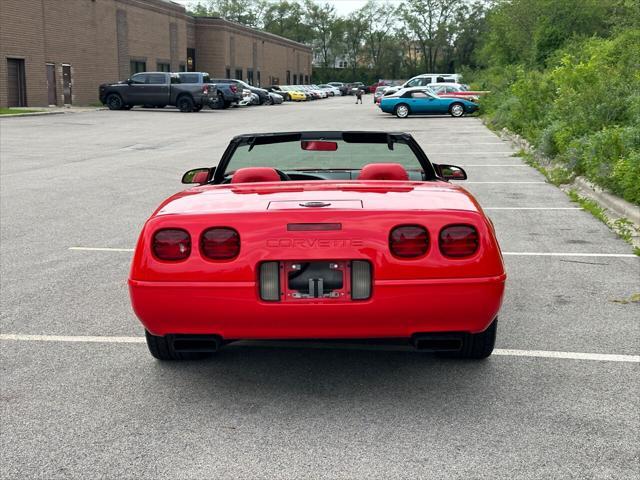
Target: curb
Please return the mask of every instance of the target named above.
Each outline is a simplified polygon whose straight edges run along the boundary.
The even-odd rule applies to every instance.
[[[580,192],[594,200],[618,216],[626,218],[637,226],[640,226],[640,207],[637,206],[608,192],[596,185],[592,183],[583,177],[576,177],[573,184]]]
[[[0,118],[13,118],[17,117],[38,116],[55,115],[68,113],[63,111],[59,111],[49,112],[44,111],[42,112],[32,112],[26,113],[6,114],[0,115]]]
[[[64,110],[46,111],[41,111],[37,112],[8,114],[0,115],[0,118],[18,117],[37,116],[42,116],[51,115],[83,113],[97,111],[102,111],[108,109],[105,107],[97,107],[93,108],[87,108],[79,110],[69,109]]]
[[[582,195],[597,202],[600,206],[612,212],[614,217],[621,218],[626,218],[634,224],[637,228],[640,227],[640,207],[633,204],[607,191],[588,180],[584,177],[576,176],[572,183],[561,185],[560,189],[564,191],[574,188],[579,190]],[[516,148],[522,149],[526,152],[534,155],[537,160],[541,160],[541,164],[546,167],[562,166],[555,163],[550,159],[540,154],[526,139],[515,133],[503,128],[498,134],[501,139],[509,142]]]

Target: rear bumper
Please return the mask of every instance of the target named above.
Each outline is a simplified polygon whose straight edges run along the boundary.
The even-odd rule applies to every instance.
[[[491,277],[455,279],[379,280],[374,282],[372,297],[368,300],[338,303],[322,302],[314,303],[264,302],[259,299],[256,282],[152,282],[129,280],[129,288],[133,309],[147,330],[156,335],[179,334],[215,334],[227,339],[365,338],[408,337],[418,332],[458,332],[477,333],[485,330],[496,316],[502,303],[506,275]]]

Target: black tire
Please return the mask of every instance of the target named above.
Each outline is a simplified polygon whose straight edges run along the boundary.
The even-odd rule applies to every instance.
[[[460,103],[456,102],[456,103],[451,104],[449,108],[449,112],[452,117],[456,117],[458,118],[463,116],[465,112],[464,109],[464,105]]]
[[[410,114],[410,109],[408,105],[404,103],[402,103],[395,106],[394,113],[398,118],[407,118]]]
[[[133,107],[133,105],[125,105],[120,109],[124,110],[128,110],[127,111],[132,109]]]
[[[159,360],[166,361],[197,360],[207,358],[213,355],[212,353],[199,352],[197,353],[180,353],[173,350],[170,343],[166,337],[153,335],[145,330],[146,343],[150,352],[153,357]]]
[[[110,110],[120,110],[122,109],[124,105],[121,96],[115,93],[111,93],[113,94],[109,94],[105,100],[105,103]]]
[[[487,358],[492,354],[495,344],[497,330],[498,318],[496,317],[488,328],[483,332],[476,334],[470,334],[465,337],[461,350],[457,352],[443,352],[439,353],[439,356],[450,358],[473,359],[477,360]]]
[[[210,108],[215,110],[224,108],[224,97],[222,93],[218,91],[216,101],[210,103],[209,106]]]
[[[193,110],[194,112],[198,112],[202,110],[203,109],[203,105],[197,105],[199,106],[195,106]]]
[[[179,97],[177,101],[177,106],[180,111],[184,113],[194,112],[194,104],[193,100],[190,96],[184,95],[180,97]]]

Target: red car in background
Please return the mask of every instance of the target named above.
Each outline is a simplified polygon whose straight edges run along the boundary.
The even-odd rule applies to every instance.
[[[483,95],[489,93],[488,91],[469,91],[467,85],[451,83],[433,83],[427,85],[434,93],[440,97],[447,98],[462,98],[467,100],[476,101]]]
[[[492,354],[506,277],[499,245],[492,224],[470,192],[448,181],[467,179],[464,170],[456,166],[432,164],[411,135],[402,133],[336,131],[330,132],[299,132],[239,135],[232,140],[216,167],[194,169],[183,175],[183,183],[199,184],[164,201],[145,223],[136,246],[129,278],[130,297],[134,311],[144,326],[150,354],[161,360],[179,360],[205,357],[234,340],[269,339],[381,340],[392,341],[456,357],[482,359]]]

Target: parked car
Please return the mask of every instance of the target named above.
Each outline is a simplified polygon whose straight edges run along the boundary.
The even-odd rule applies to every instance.
[[[466,85],[454,83],[436,83],[427,85],[434,93],[441,97],[453,97],[464,98],[473,101],[475,101],[488,92],[484,91],[470,91]]]
[[[466,173],[459,166],[432,164],[419,145],[408,133],[333,131],[242,134],[232,139],[216,166],[189,170],[181,181],[197,186],[166,199],[145,223],[136,246],[128,281],[131,303],[144,328],[150,354],[160,360],[189,360],[207,357],[231,341],[298,339],[400,339],[417,349],[444,353],[451,358],[481,359],[492,355],[506,278],[501,252],[492,224],[472,194],[448,180],[466,180]]]
[[[280,86],[281,89],[289,95],[291,101],[305,101],[309,100],[309,96],[307,93],[292,86]]]
[[[340,89],[331,85],[327,84],[320,84],[322,85],[318,85],[318,88],[325,90],[329,93],[329,96],[340,96],[342,95]]]
[[[348,94],[351,95],[356,95],[354,94],[358,91],[356,90],[360,90],[364,93],[362,94],[368,93],[368,88],[361,82],[355,82],[348,84],[349,88]]]
[[[442,98],[437,96],[427,87],[414,87],[404,89],[387,96],[383,96],[379,105],[383,112],[394,114],[399,118],[405,118],[410,115],[419,114],[449,114],[454,117],[461,117],[466,113],[472,113],[478,110],[478,104],[461,98]]]
[[[423,74],[413,77],[403,84],[399,86],[390,87],[389,91],[394,92],[401,90],[399,89],[414,87],[422,87],[434,83],[459,83],[462,78],[461,74],[428,74]]]
[[[291,101],[291,97],[288,92],[284,91],[282,86],[278,85],[274,85],[266,88],[267,91],[271,93],[275,93],[283,97],[283,101]]]
[[[103,84],[99,86],[99,98],[101,103],[105,105],[111,110],[129,109],[137,105],[157,107],[163,107],[167,105],[177,106],[183,112],[189,112],[198,111],[217,100],[217,89],[214,83],[182,83],[178,74],[162,72],[142,72],[133,75],[127,80],[112,84]]]
[[[345,83],[341,82],[328,82],[327,84],[337,88],[340,90],[342,96],[347,95],[349,90],[349,88]]]
[[[242,100],[242,97],[236,86],[232,84],[216,84],[217,90],[217,99],[208,106],[213,109],[224,109]],[[210,83],[211,81],[208,73],[204,72],[178,72],[177,74],[180,79],[180,83]]]
[[[277,93],[273,92],[269,92],[269,95],[270,99],[267,103],[271,105],[279,104],[283,104],[284,100],[283,96]]]
[[[388,86],[377,86],[374,92],[373,99],[374,103],[378,104],[380,100],[384,94],[384,93],[388,88]]]
[[[218,85],[228,84],[232,84],[236,85],[237,89],[240,91],[247,89],[259,96],[260,105],[269,100],[268,90],[257,87],[252,86],[241,80],[235,79],[214,79],[213,81]]]

